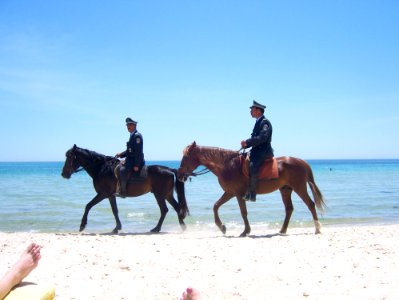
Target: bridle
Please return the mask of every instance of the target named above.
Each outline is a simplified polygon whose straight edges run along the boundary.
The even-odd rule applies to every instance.
[[[205,168],[197,172],[185,173],[183,173],[183,177],[187,179],[193,176],[200,176],[208,173],[212,171],[209,168],[205,167]],[[237,151],[239,154],[242,150],[242,154],[244,154],[246,153],[245,148],[241,148]],[[189,156],[188,153],[187,156]]]
[[[206,167],[205,168],[197,172],[193,172],[187,176],[190,176],[188,177],[193,176],[198,176],[206,174],[212,171],[210,170]]]
[[[85,165],[84,165],[79,162],[75,153],[73,149],[72,152],[73,153],[69,153],[66,155],[68,158],[72,158],[70,161],[70,166],[71,174],[77,173],[84,170],[101,163],[104,161],[102,160],[100,160],[94,161]],[[114,159],[114,157],[110,157],[112,158],[105,158],[104,162],[110,161]],[[73,170],[73,166],[74,162],[80,166],[75,169],[76,170]],[[90,156],[93,158],[92,154],[90,152]]]
[[[77,173],[83,170],[84,170],[84,168],[78,161],[75,153],[69,153],[65,156],[70,159],[69,165],[69,169],[71,173],[72,174]],[[74,168],[74,163],[78,164],[79,165],[75,170]]]
[[[197,172],[186,173],[182,173],[184,174],[182,175],[185,180],[190,179],[191,181],[191,177],[200,176],[208,173],[212,171],[210,170],[206,167],[201,170]],[[186,153],[188,159],[190,156],[188,152]]]

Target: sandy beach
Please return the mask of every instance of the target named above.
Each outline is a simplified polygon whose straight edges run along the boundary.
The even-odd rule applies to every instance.
[[[38,268],[24,281],[46,284],[53,284],[56,289],[56,299],[178,299],[186,286],[194,286],[201,290],[204,299],[399,299],[397,284],[399,276],[399,225],[375,226],[323,227],[321,236],[313,234],[313,228],[289,228],[287,235],[278,235],[275,230],[252,232],[251,236],[238,239],[239,232],[231,231],[225,237],[217,231],[192,231],[155,234],[144,234],[122,233],[118,235],[78,233],[54,234],[32,233],[0,233],[2,263],[0,273],[4,272],[19,256],[22,250],[32,241],[42,245],[42,259]]]

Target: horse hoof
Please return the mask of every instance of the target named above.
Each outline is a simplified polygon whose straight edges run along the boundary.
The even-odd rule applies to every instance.
[[[248,234],[244,231],[245,232],[241,233],[239,237],[246,237]]]
[[[220,231],[221,230],[223,234],[226,234],[226,230],[227,232],[226,227],[227,226],[223,225],[220,227]]]
[[[118,234],[119,230],[116,228],[112,230],[113,235],[114,234]]]
[[[180,225],[182,226],[181,227],[182,231],[186,231],[187,227],[184,223]]]
[[[154,233],[159,233],[160,231],[160,229],[156,228],[154,228],[149,232]]]

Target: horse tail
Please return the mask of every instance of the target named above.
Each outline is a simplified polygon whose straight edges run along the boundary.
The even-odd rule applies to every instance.
[[[316,184],[314,178],[312,170],[309,165],[309,167],[308,180],[307,180],[313,195],[315,201],[316,207],[321,211],[319,212],[324,212],[327,207],[326,203],[325,205],[325,200],[323,195]]]
[[[185,195],[185,186],[183,181],[178,180],[177,175],[177,169],[171,169],[175,176],[174,181],[175,190],[177,194],[178,202],[180,207],[180,211],[179,214],[183,219],[188,215],[190,215]]]

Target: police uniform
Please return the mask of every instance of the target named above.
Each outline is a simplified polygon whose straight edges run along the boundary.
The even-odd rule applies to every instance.
[[[138,167],[138,171],[134,174],[140,174],[140,171],[145,164],[143,149],[143,138],[141,134],[136,130],[132,132],[131,131],[129,140],[127,143],[127,149],[123,152],[119,154],[119,157],[126,158],[124,165],[121,166],[120,171],[120,194],[122,195],[126,194],[126,188],[127,182],[129,178],[135,167]],[[137,122],[132,120],[131,118],[126,118],[126,124],[132,124],[137,125]]]
[[[261,166],[265,159],[270,158],[274,156],[273,149],[271,145],[272,137],[272,125],[269,120],[262,115],[262,116],[258,118],[255,124],[250,138],[246,140],[246,148],[252,147],[250,154],[250,181],[249,192],[243,197],[247,200],[256,201],[256,189],[258,178],[258,173]],[[260,108],[264,110],[267,107],[255,101],[253,101],[253,105],[249,108],[255,107]]]

